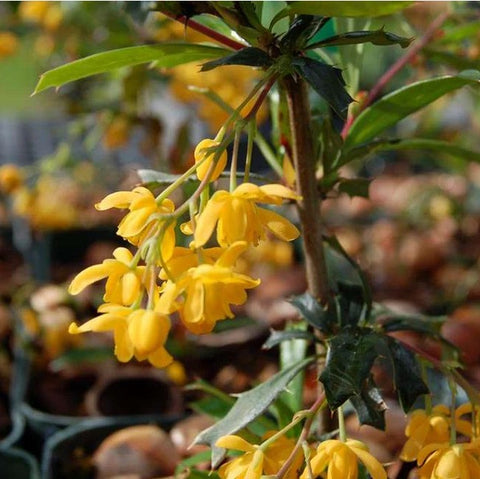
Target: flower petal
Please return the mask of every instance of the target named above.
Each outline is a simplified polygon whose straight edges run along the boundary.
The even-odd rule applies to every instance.
[[[95,205],[96,209],[101,211],[112,208],[119,208],[124,209],[128,208],[130,204],[137,195],[132,191],[118,191],[120,192],[115,192],[108,195],[105,198]]]
[[[218,439],[215,445],[219,447],[241,451],[248,452],[255,452],[255,447],[244,439],[239,436],[235,435],[227,435]]]
[[[262,208],[257,208],[257,213],[261,219],[262,223],[276,236],[281,239],[285,241],[291,241],[295,239],[300,235],[300,231],[289,221],[285,218],[279,214],[273,211]]]
[[[225,201],[228,196],[231,196],[225,191],[217,191],[207,203],[205,208],[198,218],[198,221],[196,226],[194,235],[195,241],[195,247],[201,247],[208,241],[212,234],[221,212],[224,207]]]
[[[387,479],[387,475],[385,470],[380,462],[373,456],[367,451],[361,448],[353,447],[349,447],[362,462],[365,466],[372,477],[372,479]]]
[[[106,277],[109,275],[109,271],[103,263],[102,264],[94,265],[88,267],[76,275],[70,284],[68,288],[68,292],[73,295],[75,295],[79,293],[89,285]]]

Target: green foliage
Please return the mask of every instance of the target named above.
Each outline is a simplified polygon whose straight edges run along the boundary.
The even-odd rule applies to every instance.
[[[316,15],[334,17],[375,17],[387,15],[400,11],[412,4],[414,2],[406,1],[376,2],[374,1],[344,1],[340,2],[332,1],[297,1],[291,3],[286,9],[278,14],[276,20],[292,14],[307,15]]]
[[[333,36],[307,46],[308,49],[320,48],[323,47],[337,45],[347,45],[367,43],[371,43],[374,45],[392,45],[397,44],[404,48],[409,46],[413,39],[409,38],[401,37],[392,33],[387,32],[383,28],[373,31],[353,31]]]
[[[306,80],[314,90],[318,94],[328,103],[339,117],[346,118],[348,106],[353,100],[347,92],[345,88],[345,83],[342,76],[341,70],[321,62],[312,59],[308,57],[296,57],[291,60],[296,72]]]
[[[202,64],[201,71],[208,71],[220,66],[229,65],[240,65],[266,68],[272,65],[273,61],[272,59],[265,51],[255,47],[246,47],[239,51],[218,59]]]
[[[228,54],[229,50],[219,47],[199,44],[179,43],[167,43],[163,44],[135,46],[95,54],[53,69],[42,75],[35,89],[34,94],[51,87],[59,87],[67,83],[101,73],[112,71],[119,68],[154,62],[157,67],[167,68],[186,63],[212,58],[217,58]]]
[[[368,141],[406,117],[431,103],[446,94],[467,85],[478,85],[480,78],[480,71],[465,71],[455,75],[450,75],[431,79],[423,80],[401,88],[385,96],[363,111],[355,120],[345,140],[345,148],[348,149]]]
[[[240,394],[235,404],[224,418],[198,435],[194,442],[198,444],[206,444],[212,447],[212,467],[216,468],[222,460],[225,454],[225,450],[215,446],[216,441],[221,437],[235,433],[247,425],[264,412],[278,395],[282,392],[292,379],[314,360],[309,357],[281,371],[256,387],[246,392]]]

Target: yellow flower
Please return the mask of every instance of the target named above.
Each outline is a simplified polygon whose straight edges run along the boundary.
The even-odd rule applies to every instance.
[[[400,454],[400,458],[405,461],[413,461],[417,459],[418,454],[422,448],[429,444],[448,442],[450,435],[451,421],[449,408],[445,405],[440,404],[434,407],[430,416],[423,410],[416,410],[412,412],[406,428],[405,433],[408,438]],[[456,430],[461,433],[467,436],[471,436],[472,428],[471,422],[461,419],[461,416],[471,411],[466,409],[464,404],[456,410],[455,418]]]
[[[8,194],[13,192],[19,189],[22,185],[24,180],[22,171],[15,165],[13,164],[5,164],[0,167],[0,191]],[[1,52],[2,44],[2,38],[0,32],[0,57],[2,56]]]
[[[49,2],[39,1],[22,1],[19,5],[19,14],[21,19],[28,22],[37,23],[42,23],[50,7]]]
[[[70,334],[77,334],[91,331],[96,332],[113,331],[115,344],[115,354],[120,362],[126,362],[134,357],[140,361],[148,359],[151,364],[160,368],[167,366],[174,360],[164,347],[171,325],[169,317],[153,310],[138,309],[133,311],[129,308],[114,304],[104,304],[97,309],[101,314],[78,327],[74,322],[70,324],[69,330]]]
[[[12,32],[0,32],[0,59],[7,57],[14,54],[17,50],[19,42],[17,38]]]
[[[158,231],[163,221],[159,215],[171,214],[175,209],[174,203],[170,199],[165,199],[158,205],[156,199],[149,189],[140,186],[135,188],[131,191],[121,191],[112,193],[105,197],[102,201],[95,205],[96,209],[101,211],[112,208],[127,209],[131,211],[123,218],[118,227],[117,234],[128,240],[131,244],[138,245],[141,243],[154,232]],[[175,244],[175,223],[173,220],[166,230],[161,242],[160,250],[164,260],[169,259],[173,251]]]
[[[252,445],[239,436],[233,435],[228,435],[218,439],[216,446],[245,452],[245,454],[232,460],[221,466],[218,472],[222,479],[258,479],[263,475],[275,475],[280,469],[295,447],[295,442],[288,438],[282,436],[269,445],[263,450],[257,445]],[[297,471],[303,462],[302,453],[300,450],[285,475],[286,479],[293,479],[298,476]],[[262,438],[265,440],[272,436],[277,431],[271,431]]]
[[[245,275],[233,272],[232,267],[238,257],[247,247],[246,242],[237,242],[224,251],[214,264],[202,264],[190,268],[175,282],[169,280],[164,287],[163,292],[156,309],[166,313],[171,312],[180,306],[180,316],[187,329],[196,334],[202,334],[211,332],[217,321],[234,316],[230,308],[230,304],[243,304],[247,298],[246,289],[254,288],[259,284],[259,280],[255,280]],[[183,302],[179,305],[176,299],[184,295]]]
[[[207,152],[206,149],[217,146],[221,143],[211,139],[204,139],[195,147],[194,154],[195,162],[198,163],[206,157],[209,156],[196,170],[197,177],[202,181],[205,177],[210,167],[210,166],[216,155],[215,152]],[[218,178],[225,168],[227,161],[227,153],[225,149],[219,156],[209,181],[214,181]]]
[[[257,246],[259,241],[265,239],[267,231],[272,233],[280,239],[288,241],[295,239],[300,235],[297,228],[281,215],[271,210],[258,207],[256,203],[264,203],[278,205],[285,199],[297,200],[298,196],[291,190],[279,184],[272,184],[260,186],[249,183],[242,183],[231,193],[221,190],[217,191],[208,202],[204,210],[199,216],[194,235],[196,247],[203,246],[211,236],[217,224],[217,241],[223,248],[237,241],[246,241]]]
[[[320,443],[315,454],[309,463],[314,477],[321,475],[327,479],[356,479],[358,476],[358,459],[362,462],[373,479],[387,479],[387,475],[381,463],[370,454],[366,445],[359,441],[355,440],[348,440],[344,442],[337,440],[327,440]],[[308,468],[302,473],[301,479],[306,479],[309,477]],[[328,467],[327,476],[323,475]]]
[[[418,465],[420,466],[418,473],[420,479],[476,479],[480,477],[480,466],[479,457],[480,451],[478,443],[473,443],[457,444],[451,445],[447,443],[437,443],[428,445],[421,450],[418,456]]]
[[[145,272],[145,266],[135,266],[133,269],[130,265],[134,256],[127,248],[119,247],[114,250],[113,255],[115,259],[106,259],[100,264],[94,265],[87,268],[75,276],[68,289],[69,293],[74,295],[79,293],[85,288],[91,284],[102,279],[107,278],[105,289],[106,291],[103,298],[106,302],[122,304],[128,306],[133,304],[142,292],[142,279]]]

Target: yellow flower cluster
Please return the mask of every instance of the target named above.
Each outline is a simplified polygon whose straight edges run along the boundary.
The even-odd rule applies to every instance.
[[[0,31],[0,59],[11,56],[17,51],[19,42],[17,36],[10,32],[4,31]]]
[[[54,31],[58,29],[61,24],[64,15],[58,2],[40,1],[22,1],[19,5],[19,15],[22,20],[28,23],[37,24],[49,31]]]
[[[470,421],[462,417],[468,414],[472,414],[473,409],[471,404],[467,403],[457,408],[453,417],[450,413],[450,409],[444,405],[435,406],[429,415],[423,410],[417,410],[412,413],[406,428],[407,440],[402,450],[400,458],[405,461],[417,461],[419,479],[471,479],[480,477],[480,442],[477,438],[478,420]],[[455,433],[459,433],[469,439],[469,442],[459,443],[452,443],[452,427]]]
[[[350,439],[344,442],[332,439],[321,442],[316,449],[305,467],[303,467],[303,453],[301,449],[296,452],[286,472],[284,477],[288,479],[300,478],[305,479],[320,477],[327,479],[358,479],[358,460],[362,462],[373,479],[386,479],[387,475],[381,463],[370,454],[366,445],[359,441]],[[220,466],[218,473],[222,479],[259,479],[264,475],[276,476],[294,450],[295,441],[282,435],[272,442],[268,441],[275,433],[271,432],[262,438],[265,442],[260,445],[252,445],[239,436],[231,435],[220,438],[217,442],[217,446],[240,451],[246,453]]]
[[[112,331],[114,336],[116,357],[121,361],[127,361],[134,357],[139,360],[146,359],[159,368],[166,366],[173,360],[164,347],[171,325],[171,315],[176,314],[187,330],[195,334],[210,333],[218,321],[233,317],[232,305],[242,305],[247,299],[247,291],[261,282],[235,270],[238,258],[251,246],[255,246],[271,234],[285,241],[291,241],[299,235],[298,229],[280,214],[259,206],[259,204],[279,205],[285,200],[296,200],[297,196],[293,191],[279,184],[256,185],[249,183],[243,183],[230,191],[217,191],[208,199],[209,184],[221,174],[227,162],[227,153],[220,149],[219,141],[206,139],[196,147],[196,164],[193,168],[201,181],[198,193],[203,197],[198,208],[195,195],[186,203],[191,213],[191,220],[181,225],[181,232],[192,237],[190,248],[176,246],[176,221],[186,209],[178,208],[168,196],[174,185],[156,197],[147,187],[139,186],[130,191],[119,191],[108,195],[95,206],[99,211],[114,208],[128,210],[118,226],[117,234],[137,248],[135,254],[123,246],[113,251],[113,257],[80,272],[71,282],[69,292],[76,295],[93,282],[106,279],[104,302],[99,309],[100,315],[80,326],[72,324],[69,331],[74,334],[90,331]],[[216,229],[217,247],[207,247]]]

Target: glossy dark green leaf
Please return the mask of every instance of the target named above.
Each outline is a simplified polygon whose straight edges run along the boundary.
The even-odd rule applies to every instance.
[[[319,378],[324,387],[327,400],[331,409],[335,409],[354,396],[361,396],[365,383],[370,375],[370,370],[375,359],[378,355],[378,343],[384,341],[383,337],[369,329],[351,328],[345,328],[345,330],[334,336],[328,343],[328,349],[325,367]]]
[[[197,444],[208,444],[212,449],[212,468],[216,468],[225,456],[225,450],[214,445],[219,438],[237,432],[263,413],[296,375],[312,362],[313,358],[309,357],[276,374],[269,379],[258,386],[246,392],[239,394],[236,402],[227,415],[221,420],[211,427],[199,434],[194,441]]]
[[[398,396],[400,404],[405,412],[409,411],[419,396],[429,393],[429,389],[422,379],[417,361],[413,353],[407,349],[399,342],[392,338],[389,338],[388,344],[393,368],[393,375],[394,383]]]
[[[480,80],[480,71],[468,70],[454,76],[447,76],[420,81],[401,88],[383,97],[375,103],[364,110],[355,120],[351,127],[345,140],[345,148],[351,148],[373,139],[379,134],[409,115],[424,107],[444,95],[455,90],[467,85],[478,85]]]
[[[370,376],[365,382],[359,395],[352,396],[350,400],[357,414],[360,424],[365,425],[369,425],[377,428],[383,430],[385,429],[385,416],[384,414],[387,407],[380,392]]]
[[[357,146],[349,150],[343,151],[338,162],[339,167],[352,161],[361,158],[373,153],[384,151],[409,150],[429,150],[438,152],[443,155],[448,155],[457,159],[468,161],[480,162],[480,152],[468,149],[448,141],[431,139],[414,138],[410,139],[401,139],[377,140]]]
[[[301,50],[310,39],[330,20],[328,17],[323,17],[308,15],[300,15],[294,20],[286,34],[281,38],[280,46],[282,50],[288,50],[292,51],[297,49]]]
[[[389,15],[402,10],[413,3],[409,1],[395,1],[387,2],[365,1],[296,1],[290,3],[286,10],[280,12],[274,20],[277,21],[281,18],[293,14],[315,15],[333,17],[375,17]]]
[[[303,294],[295,296],[288,301],[299,311],[299,312],[306,321],[315,328],[325,332],[331,332],[335,321],[335,317],[328,313],[327,309],[324,309],[320,303],[311,295],[308,292]]]
[[[345,83],[342,76],[341,70],[321,62],[312,59],[308,57],[296,57],[292,59],[292,64],[299,75],[303,77],[310,85],[332,108],[341,118],[345,118],[347,112],[348,106],[353,100],[347,92],[345,88]]]
[[[153,62],[159,67],[167,68],[190,62],[225,56],[232,51],[219,47],[199,44],[179,43],[165,43],[163,44],[147,45],[128,47],[99,53],[61,66],[43,73],[33,93],[37,93],[51,87],[59,87],[67,83],[101,73],[112,71],[119,68]]]
[[[268,350],[276,346],[285,341],[289,341],[293,339],[299,339],[312,341],[315,340],[314,335],[306,331],[292,330],[283,330],[279,331],[277,330],[272,330],[269,337],[265,342],[261,348]]]
[[[200,71],[208,71],[220,66],[231,65],[240,65],[258,67],[269,67],[274,62],[271,58],[265,51],[255,47],[247,47],[232,54],[203,64]]]
[[[357,197],[369,198],[369,188],[372,180],[364,178],[356,178],[350,179],[340,178],[338,185],[338,189],[340,193],[345,193],[352,198]]]
[[[392,45],[397,44],[404,48],[409,46],[413,39],[411,38],[402,37],[386,31],[382,27],[382,29],[371,31],[354,31],[341,34],[330,37],[318,42],[308,45],[308,49],[318,48],[335,45],[348,45],[366,43],[371,43],[375,45]]]

